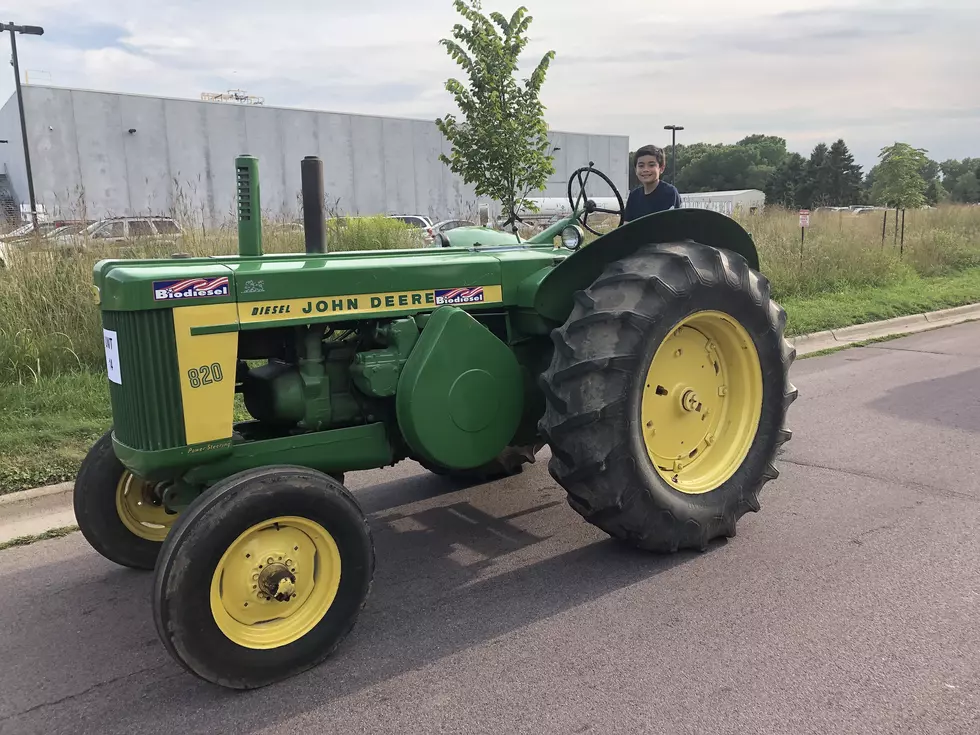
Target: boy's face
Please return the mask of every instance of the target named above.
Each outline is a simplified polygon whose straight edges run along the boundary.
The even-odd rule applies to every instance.
[[[640,182],[644,184],[654,183],[658,182],[662,171],[659,163],[654,156],[645,155],[638,158],[635,164],[636,174]]]

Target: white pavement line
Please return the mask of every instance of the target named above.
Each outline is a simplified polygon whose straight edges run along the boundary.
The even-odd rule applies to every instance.
[[[828,349],[842,348],[865,340],[920,332],[980,319],[980,303],[864,324],[789,338],[800,356]],[[72,505],[72,481],[4,495],[0,495],[0,543],[23,536],[39,534],[49,530],[75,524],[75,518]]]

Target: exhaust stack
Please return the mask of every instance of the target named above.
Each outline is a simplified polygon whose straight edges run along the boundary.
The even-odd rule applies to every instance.
[[[301,163],[302,200],[303,204],[305,243],[307,254],[323,253],[327,252],[326,243],[326,233],[324,203],[323,164],[318,156],[306,156]]]

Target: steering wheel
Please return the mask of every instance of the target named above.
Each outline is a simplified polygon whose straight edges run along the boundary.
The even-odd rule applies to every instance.
[[[601,213],[615,215],[619,215],[619,222],[616,227],[622,226],[625,214],[625,205],[618,189],[606,175],[594,167],[594,162],[590,161],[588,166],[580,168],[573,172],[569,179],[568,186],[568,197],[573,212],[577,211],[582,202],[585,201],[585,212],[581,222],[584,228],[595,235],[600,236],[602,235],[587,225],[588,215],[594,213]],[[595,202],[587,197],[586,186],[590,174],[595,174],[607,183],[614,193],[619,205],[618,211],[598,207]],[[579,185],[578,196],[573,197],[573,184],[576,180]]]

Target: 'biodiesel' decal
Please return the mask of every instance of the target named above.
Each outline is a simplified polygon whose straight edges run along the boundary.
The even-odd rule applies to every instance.
[[[226,276],[211,279],[203,278],[196,278],[175,280],[157,281],[153,282],[154,300],[159,301],[180,300],[185,301],[212,297],[229,296],[229,280]]]

